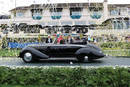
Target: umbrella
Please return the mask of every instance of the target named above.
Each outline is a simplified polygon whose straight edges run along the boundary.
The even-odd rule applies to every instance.
[[[27,26],[27,24],[25,23],[21,23],[17,26],[21,29],[22,28],[26,28]]]
[[[78,34],[79,33],[84,33],[88,32],[88,26],[86,25],[74,25],[73,28],[73,30],[76,30]]]
[[[72,26],[68,25],[63,25],[65,26],[61,26],[64,28],[65,32],[65,33],[69,33],[69,30],[73,29],[72,28]]]

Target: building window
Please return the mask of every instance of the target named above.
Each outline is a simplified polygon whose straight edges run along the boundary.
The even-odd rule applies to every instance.
[[[120,11],[121,15],[127,15],[127,8],[125,7],[121,7],[120,9],[121,13]]]
[[[127,8],[125,7],[118,7],[116,8],[111,8],[110,11],[110,15],[112,16],[123,15],[127,15]]]
[[[101,14],[101,13],[103,9],[103,4],[95,3],[91,3],[89,7],[90,15],[91,18],[94,19],[100,19],[102,15]]]
[[[130,27],[130,21],[128,20],[126,20],[124,24],[125,24],[124,28],[125,26],[125,29],[129,29]]]
[[[123,29],[123,22],[122,21],[117,19],[118,20],[114,20],[114,29]]]
[[[90,3],[88,8],[90,12],[93,11],[91,12],[96,11],[102,11],[103,9],[103,4],[101,3]]]
[[[110,12],[111,17],[112,16],[116,15],[120,15],[120,13],[119,9],[115,8],[116,9],[111,9]]]
[[[50,10],[51,14],[51,18],[54,19],[60,19],[62,16],[62,8],[51,8]]]
[[[42,9],[33,9],[31,10],[32,14],[32,18],[35,20],[41,20],[42,18]]]
[[[70,17],[73,19],[80,19],[82,15],[81,13],[82,9],[83,8],[77,7],[75,8],[70,8]]]
[[[16,17],[24,17],[24,13],[22,12],[16,12]]]
[[[101,14],[100,12],[91,12],[93,13],[89,16],[93,19],[100,19],[102,15]]]
[[[130,27],[130,23],[129,18],[120,18],[122,19],[117,19],[113,20],[114,29],[129,29]]]

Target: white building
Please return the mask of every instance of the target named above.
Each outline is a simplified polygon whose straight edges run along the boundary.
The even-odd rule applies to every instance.
[[[58,26],[71,25],[69,26],[78,25],[88,25],[86,26],[95,25],[99,25],[101,26],[97,26],[95,30],[96,32],[91,31],[91,28],[90,31],[93,34],[97,34],[97,32],[104,33],[113,33],[108,29],[116,29],[119,31],[116,31],[117,32],[130,33],[130,4],[109,4],[108,5],[107,0],[104,0],[104,2],[95,2],[87,3],[89,2],[79,3],[66,3],[68,2],[62,3],[44,4],[33,4],[29,6],[17,7],[11,10],[10,11],[11,15],[11,19],[9,20],[0,20],[0,24],[4,24],[6,23],[9,25],[13,23],[17,23],[18,24],[23,23],[27,23],[28,25],[39,24],[43,26]],[[105,29],[103,30],[97,30],[100,28]]]
[[[100,24],[105,20],[106,20],[108,15],[106,15],[107,9],[106,3],[108,2],[102,2],[104,3],[99,2],[101,3],[70,3],[51,4],[41,4],[43,5],[38,4],[34,4],[28,7],[18,7],[14,9],[10,10],[11,14],[12,22],[21,23],[26,23],[31,24],[35,23],[35,24],[50,25],[82,25],[99,24]],[[39,18],[40,19],[35,19],[35,18]],[[16,15],[15,13],[16,11]]]

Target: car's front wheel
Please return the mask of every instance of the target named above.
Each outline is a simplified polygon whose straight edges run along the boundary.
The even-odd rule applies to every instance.
[[[31,52],[26,52],[23,54],[23,58],[22,58],[24,62],[29,63],[33,62],[33,56]]]
[[[78,61],[81,62],[86,62],[84,61],[91,62],[92,61],[89,56],[84,54],[81,54],[77,56]]]

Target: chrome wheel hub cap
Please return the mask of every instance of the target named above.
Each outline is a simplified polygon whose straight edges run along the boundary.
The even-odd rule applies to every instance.
[[[24,54],[24,60],[28,62],[30,62],[32,59],[32,54],[28,52]]]
[[[85,58],[85,61],[88,61],[88,56],[83,57]]]

